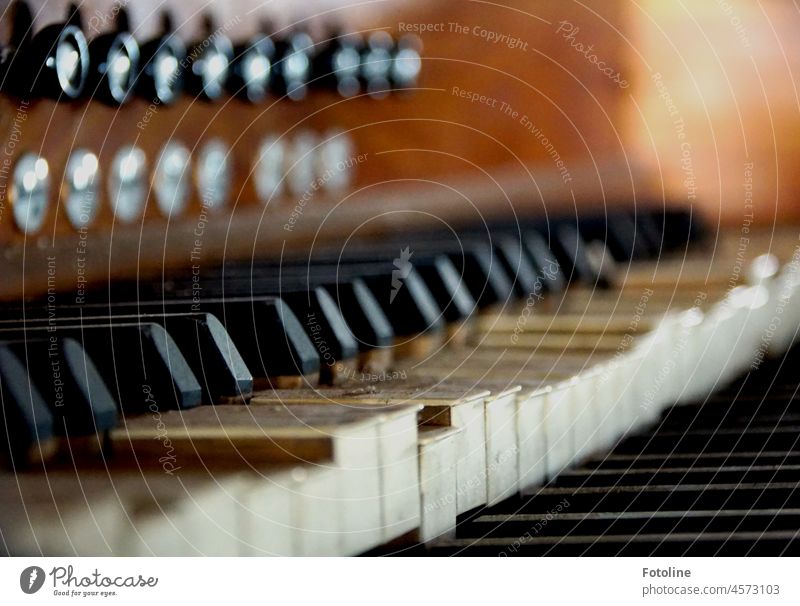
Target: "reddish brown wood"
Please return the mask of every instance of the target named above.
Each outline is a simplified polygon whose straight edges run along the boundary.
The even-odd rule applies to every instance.
[[[624,35],[630,22],[625,2],[544,0],[533,4],[519,0],[502,5],[464,0],[438,2],[380,2],[366,9],[340,2],[318,2],[282,12],[271,3],[260,15],[282,28],[295,18],[319,37],[339,24],[351,31],[382,27],[396,34],[411,24],[442,24],[443,31],[423,32],[424,66],[418,90],[379,101],[365,97],[347,100],[320,91],[300,103],[275,99],[253,106],[233,98],[213,104],[184,97],[172,107],[159,106],[144,125],[149,102],[140,98],[118,109],[95,102],[61,103],[37,100],[27,109],[21,144],[13,151],[37,150],[48,159],[54,179],[59,182],[69,151],[83,146],[99,154],[102,171],[118,148],[135,142],[144,149],[152,165],[160,148],[172,138],[194,150],[200,142],[219,136],[233,147],[237,179],[231,210],[212,215],[196,237],[202,206],[196,196],[184,217],[165,221],[150,202],[143,221],[131,226],[115,225],[103,187],[102,212],[86,237],[85,277],[93,283],[131,275],[158,275],[169,268],[190,265],[190,252],[199,239],[203,264],[217,263],[221,258],[307,253],[310,246],[339,246],[349,237],[380,237],[388,229],[415,229],[433,224],[474,222],[488,216],[567,214],[648,199],[651,185],[639,166],[639,154],[630,154],[623,131],[631,103],[630,89],[619,86],[573,45],[593,45],[593,55],[621,73],[619,77],[635,83],[635,66],[625,59],[631,52]],[[332,129],[348,131],[366,160],[359,164],[353,193],[335,196],[315,195],[291,231],[283,229],[298,201],[287,195],[264,206],[256,198],[249,177],[258,143],[268,134],[290,139],[307,130],[321,135]],[[56,287],[71,289],[76,284],[79,260],[74,249],[80,240],[57,204],[58,187],[54,187],[48,224],[38,237],[26,239],[13,227],[7,208],[0,220],[0,244],[4,248],[7,280],[0,288],[0,297],[18,297],[40,294],[47,289],[47,256],[56,257]],[[253,2],[215,3],[216,19],[233,38],[251,33],[260,19],[246,13]],[[201,2],[175,3],[176,23],[187,41],[198,39]],[[146,2],[130,6],[133,30],[145,39],[157,31]],[[37,0],[35,7],[44,6],[36,27],[60,18],[65,1]],[[114,4],[106,1],[84,4],[84,22],[110,23],[96,16],[112,12]],[[0,97],[0,128],[8,132],[18,99]],[[518,48],[490,42],[485,31],[521,40]],[[471,103],[458,92],[462,90],[496,100],[492,103]],[[530,132],[531,124],[540,129],[544,142]],[[501,111],[504,101],[516,115]],[[578,30],[570,39],[569,26]]]

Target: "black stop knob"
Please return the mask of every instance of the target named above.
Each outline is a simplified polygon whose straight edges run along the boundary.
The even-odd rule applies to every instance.
[[[87,93],[107,103],[114,104],[121,104],[126,101],[130,92],[133,88],[137,77],[140,53],[138,44],[128,32],[119,32],[106,34],[96,37],[89,45],[89,51],[91,63]]]
[[[275,45],[268,36],[257,36],[244,45],[237,46],[234,51],[234,59],[229,73],[228,87],[231,93],[253,102],[261,101],[266,97],[272,77],[273,65],[275,54]]]
[[[180,94],[184,86],[183,71],[186,53],[183,43],[173,35],[166,35],[152,39],[141,46],[140,53],[140,71],[137,81],[137,90],[139,94],[152,102],[168,104],[173,102]]]
[[[308,83],[311,73],[314,43],[308,34],[298,32],[276,43],[276,62],[274,66],[275,76],[273,83],[276,94],[288,96],[291,100],[299,100],[306,96]]]
[[[233,47],[228,37],[216,33],[190,46],[186,59],[189,64],[186,75],[186,81],[187,89],[190,93],[211,101],[219,99],[225,92],[231,64],[233,60]]]
[[[33,37],[28,48],[23,51],[28,61],[21,62],[27,64],[27,79],[30,84],[27,90],[35,95],[57,99],[62,98],[75,99],[80,96],[87,82],[90,60],[88,45],[85,36],[77,25],[65,24],[54,24],[44,28]]]
[[[338,92],[342,97],[350,97],[358,94],[361,89],[361,83],[359,79],[361,62],[361,54],[364,46],[363,39],[357,35],[342,35],[334,39],[319,52],[314,59],[313,66],[313,79],[314,86]]]

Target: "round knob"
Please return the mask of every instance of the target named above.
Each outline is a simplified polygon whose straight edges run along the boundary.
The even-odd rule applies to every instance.
[[[147,194],[146,165],[146,158],[144,152],[138,147],[127,146],[120,149],[116,154],[111,164],[107,187],[115,216],[120,222],[129,223],[141,216]]]
[[[181,215],[187,203],[190,192],[190,151],[180,143],[170,142],[162,149],[154,171],[153,180],[153,187],[158,207],[164,216],[169,217]]]
[[[289,191],[297,197],[311,197],[315,192],[315,181],[317,177],[318,162],[317,158],[318,150],[318,138],[309,131],[304,131],[297,136],[290,146],[284,158],[285,165],[284,169]]]
[[[24,234],[32,234],[38,232],[45,219],[49,199],[50,187],[49,167],[46,160],[31,152],[22,155],[15,165],[10,192],[10,200],[12,205],[15,224]]]
[[[304,33],[296,33],[276,43],[276,54],[277,60],[274,66],[276,77],[274,81],[277,94],[287,96],[293,100],[299,100],[305,97],[311,69],[311,60],[313,49],[313,42],[309,35]]]
[[[99,163],[96,155],[86,150],[77,150],[71,154],[66,166],[63,186],[65,211],[72,226],[77,229],[88,227],[93,221],[96,215],[99,204],[97,192],[97,180]]]
[[[261,142],[253,172],[254,183],[257,195],[260,201],[265,204],[283,193],[284,181],[284,170],[287,152],[283,140],[269,135]]]
[[[323,177],[323,187],[330,192],[340,192],[348,189],[352,179],[354,166],[356,161],[355,146],[349,134],[338,131],[329,131],[320,146],[318,157],[319,166],[316,172]]]
[[[212,139],[201,148],[198,154],[195,171],[197,189],[204,206],[214,210],[220,209],[227,203],[232,183],[232,163],[230,159],[230,151],[227,145],[219,139]]]
[[[230,65],[233,59],[233,49],[230,41],[225,35],[215,35],[199,42],[194,45],[190,54],[191,65],[187,73],[187,89],[192,93],[208,100],[215,100],[221,97],[224,92],[229,73]]]
[[[57,99],[64,97],[75,100],[82,93],[88,77],[90,59],[87,41],[80,29],[74,25],[55,24],[46,27],[34,36],[27,51],[30,59],[28,77],[33,79],[30,88],[34,94]]]
[[[137,74],[139,58],[139,47],[133,36],[126,32],[100,35],[89,44],[91,64],[88,93],[108,103],[121,104],[126,101],[128,94],[133,88]]]
[[[253,102],[259,102],[265,98],[270,84],[275,48],[271,39],[266,36],[258,36],[245,45],[239,46],[234,51],[235,58],[231,67],[229,76],[228,87],[231,93]]]
[[[141,70],[138,77],[137,86],[138,91],[143,97],[152,102],[168,104],[174,101],[179,95],[183,88],[183,74],[182,63],[185,59],[186,52],[183,43],[176,37],[171,35],[153,39],[143,45],[140,50],[140,62]]]

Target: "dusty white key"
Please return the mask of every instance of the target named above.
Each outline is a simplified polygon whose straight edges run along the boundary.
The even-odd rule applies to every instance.
[[[448,377],[446,383],[448,387],[466,393],[477,388],[490,391],[483,397],[484,433],[482,440],[485,450],[485,478],[486,476],[484,503],[495,504],[517,493],[519,486],[518,449],[517,438],[517,396],[521,388],[520,384],[491,377],[483,379],[478,375],[472,373],[470,368],[465,368],[458,378]],[[419,376],[413,375],[418,380],[434,382],[436,381],[424,375],[432,369],[425,367]]]
[[[459,514],[469,511],[486,503],[487,487],[485,434],[486,436],[485,411],[485,405],[482,397],[479,401],[467,402],[450,408],[450,426],[462,429],[456,439],[457,449],[456,475],[457,479],[457,510]]]
[[[765,341],[767,329],[775,313],[776,293],[772,280],[747,287],[740,287],[741,300],[739,302],[740,309],[739,314],[743,321],[742,338],[737,348],[733,353],[733,359],[728,374],[728,381],[732,380],[756,366],[768,347],[768,341]]]
[[[437,376],[447,376],[450,381],[469,381],[496,394],[510,385],[526,386],[525,392],[519,391],[516,399],[517,429],[516,447],[519,453],[515,462],[518,481],[516,488],[507,483],[512,476],[511,461],[493,445],[491,435],[496,434],[491,421],[487,416],[487,476],[489,480],[488,502],[497,502],[498,492],[492,489],[492,478],[505,482],[508,487],[499,493],[502,497],[522,486],[540,483],[537,477],[547,470],[548,460],[563,466],[597,449],[604,438],[598,431],[599,418],[597,408],[603,395],[597,392],[596,364],[591,361],[609,358],[590,354],[570,354],[555,356],[522,355],[522,350],[494,350],[487,348],[457,348],[451,355],[422,364],[420,370],[411,372],[430,373]],[[545,437],[538,440],[531,456],[521,452],[521,442],[527,440],[526,428],[519,421],[521,403],[539,414],[531,431],[541,432]],[[545,393],[540,388],[546,385],[555,385],[574,377],[581,377],[568,387],[569,397],[563,398],[558,394]],[[552,398],[570,408],[560,417],[562,410],[548,412],[545,403]],[[538,390],[536,401],[529,401],[528,391],[532,385]],[[555,440],[554,431],[567,432],[567,439]],[[491,397],[487,401],[487,414],[491,414]],[[546,439],[544,426],[548,427],[551,442]],[[502,413],[508,418],[510,409]],[[552,456],[546,451],[554,447]],[[545,448],[544,457],[539,450]],[[508,443],[510,435],[503,438]]]
[[[753,338],[756,343],[756,349],[745,370],[757,368],[769,354],[775,334],[779,326],[786,301],[783,295],[783,284],[780,273],[781,267],[778,257],[773,254],[763,254],[753,260],[747,268],[747,282],[753,291],[750,303],[753,321],[750,325],[752,329]]]
[[[422,424],[454,427],[463,430],[456,436],[457,460],[456,464],[457,490],[457,505],[458,513],[463,513],[486,503],[486,440],[485,399],[489,394],[488,390],[480,388],[451,385],[445,381],[439,383],[423,380],[415,382],[410,380],[393,382],[387,385],[380,385],[380,397],[399,402],[412,402],[423,406],[420,416]]]
[[[545,394],[545,431],[548,448],[547,455],[548,477],[552,477],[566,467],[591,452],[596,428],[594,408],[594,378],[591,372],[585,370],[582,374],[558,378],[557,373],[530,373],[527,377],[531,380],[549,380],[552,389]]]
[[[383,500],[382,484],[380,424],[376,424],[370,431],[359,430],[351,435],[352,439],[337,440],[334,456],[337,479],[337,490],[336,497],[342,501],[336,504],[341,512],[341,549],[344,554],[359,554],[385,541],[386,537],[382,508],[384,504]]]
[[[292,501],[293,551],[300,556],[331,556],[354,555],[349,546],[349,541],[344,540],[342,535],[344,510],[347,506],[346,495],[341,491],[342,484],[341,471],[334,467],[308,468],[306,479],[298,485]]]
[[[521,389],[517,394],[516,407],[517,420],[516,427],[517,432],[516,443],[518,452],[522,453],[520,443],[532,443],[533,451],[523,462],[517,456],[518,486],[534,482],[529,476],[536,477],[544,466],[547,477],[552,477],[556,469],[560,470],[570,464],[575,458],[576,410],[577,402],[586,402],[588,389],[585,383],[561,376],[557,372],[543,371],[537,372],[518,373],[527,380],[514,382],[526,387],[527,396]],[[491,378],[479,383],[492,389],[503,372],[489,373]],[[527,421],[520,421],[520,416],[534,420],[530,429],[526,426]],[[540,451],[541,447],[545,449],[544,458]],[[524,411],[520,412],[520,406],[524,406]]]
[[[157,556],[187,556],[194,555],[217,556],[230,556],[239,555],[241,551],[238,510],[242,487],[239,478],[233,477],[204,482],[201,486],[191,486],[179,476],[173,480],[185,490],[185,495],[178,489],[171,500],[164,499],[154,500],[145,494],[130,499],[125,505],[133,522],[120,537],[119,555],[132,556],[152,555]]]
[[[385,543],[418,527],[420,522],[418,491],[417,446],[417,415],[422,405],[381,403],[344,395],[345,389],[321,391],[312,399],[313,392],[288,390],[253,396],[250,407],[272,406],[279,402],[294,407],[299,406],[340,408],[351,414],[375,419],[374,434],[339,443],[337,462],[345,473],[344,481],[348,482],[348,505],[344,508],[348,542],[356,552],[374,547],[377,541]],[[376,517],[373,503],[374,499],[380,504]]]
[[[241,539],[241,555],[264,556],[295,556],[295,545],[293,539],[295,525],[292,521],[292,511],[302,506],[295,500],[300,493],[298,487],[306,478],[307,472],[304,466],[289,466],[285,469],[268,472],[260,471],[244,475],[238,505]]]
[[[48,472],[47,477],[42,473],[21,473],[5,472],[0,475],[0,526],[3,530],[3,539],[0,543],[0,553],[12,556],[116,556],[120,547],[118,535],[129,522],[126,518],[125,501],[132,482],[136,489],[143,489],[142,474],[135,473],[129,477],[118,477],[112,480],[106,472],[82,472],[78,474],[71,470]]]
[[[744,319],[741,309],[735,307],[728,298],[720,302],[706,315],[699,331],[705,345],[701,351],[700,358],[695,374],[695,390],[692,394],[695,400],[702,400],[713,391],[723,388],[731,378],[736,360],[736,348],[747,346],[742,340],[747,331],[743,331]]]
[[[547,479],[554,477],[572,463],[575,452],[574,421],[572,402],[580,390],[577,381],[570,379],[555,384],[546,394],[545,413],[544,423],[547,447]]]
[[[623,360],[613,360],[593,368],[594,380],[594,409],[597,423],[593,441],[593,452],[602,452],[611,449],[631,421],[628,403],[626,399],[625,384],[626,377],[622,369],[628,369]]]
[[[486,503],[486,433],[485,400],[490,390],[461,385],[451,385],[447,382],[416,377],[402,380],[391,380],[373,384],[360,384],[346,387],[316,390],[279,390],[263,393],[253,398],[255,404],[282,402],[286,404],[324,401],[346,405],[385,407],[406,404],[423,406],[418,418],[421,424],[444,427],[454,427],[462,430],[456,438],[457,459],[456,474],[458,483],[457,498],[458,513],[463,513]],[[405,471],[407,478],[412,473],[406,463]],[[396,457],[386,459],[396,461]]]
[[[530,355],[522,356],[519,351],[497,353],[487,349],[456,348],[449,357],[452,367],[442,366],[447,360],[436,360],[425,364],[416,372],[448,377],[448,383],[467,382],[489,390],[492,394],[486,399],[487,501],[494,502],[518,491],[521,487],[541,484],[547,476],[546,403],[549,396],[548,386],[559,382],[558,359],[536,359],[531,363]],[[534,373],[527,370],[527,365],[539,367],[539,371]],[[510,396],[514,390],[513,406]],[[526,376],[530,380],[518,380]],[[513,427],[515,435],[508,431]],[[508,456],[513,451],[515,458]]]
[[[731,291],[723,302],[729,309],[725,333],[729,334],[729,339],[734,341],[719,370],[721,385],[725,385],[752,368],[764,345],[763,338],[773,316],[776,297],[775,282],[764,274],[767,272],[760,272],[758,283],[750,286],[738,286]],[[755,260],[763,259],[763,255]]]
[[[642,392],[639,388],[638,374],[642,371],[642,367],[645,362],[636,352],[629,351],[613,361],[615,368],[613,374],[617,387],[618,399],[614,406],[618,416],[618,422],[612,424],[615,435],[610,448],[614,446],[624,436],[634,432],[639,425],[643,413],[641,409],[642,403]]]
[[[750,306],[752,288],[740,286],[735,288],[721,301],[714,306],[706,318],[717,325],[709,325],[709,337],[708,346],[702,364],[702,369],[709,379],[714,379],[714,383],[701,393],[699,397],[704,397],[709,393],[726,385],[751,364],[757,348],[753,324],[756,320]]]
[[[378,463],[382,482],[381,493],[384,506],[383,513],[383,535],[386,542],[403,535],[419,527],[422,523],[419,495],[420,480],[418,461],[418,445],[419,439],[416,410],[418,406],[414,406],[415,414],[408,414],[409,406],[403,406],[404,412],[386,411],[386,420],[379,426],[380,440]]]
[[[654,402],[654,395],[650,393],[654,383],[654,379],[659,369],[652,367],[655,363],[654,359],[646,354],[642,348],[634,348],[616,360],[619,366],[619,384],[622,391],[624,401],[625,419],[618,428],[623,432],[633,433],[643,429],[649,425],[655,420],[658,403]]]
[[[346,481],[336,467],[304,466],[298,468],[288,477],[285,472],[262,469],[260,474],[238,474],[221,481],[218,473],[202,485],[202,490],[190,489],[182,496],[178,493],[152,500],[142,496],[129,498],[126,505],[131,524],[120,526],[125,531],[119,533],[117,555],[210,555],[215,556],[250,555],[353,555],[381,544],[380,538],[373,537],[370,543],[358,542],[348,538],[344,507],[347,498]]]
[[[598,417],[596,409],[598,395],[596,389],[595,373],[591,371],[584,371],[571,379],[572,386],[570,400],[570,405],[572,410],[573,434],[573,453],[571,462],[576,463],[586,457],[594,451],[597,438],[597,427]]]
[[[427,542],[445,536],[454,536],[457,516],[457,498],[456,459],[457,455],[456,438],[462,430],[451,427],[424,426],[420,428],[418,449],[419,455],[419,493],[421,517],[418,538],[420,542]]]
[[[550,414],[548,407],[553,386],[563,383],[565,377],[557,372],[548,370],[529,372],[525,370],[525,359],[487,370],[483,367],[481,358],[485,352],[481,352],[470,363],[450,372],[452,382],[469,380],[495,394],[501,393],[510,385],[518,387],[514,401],[515,428],[516,434],[513,449],[516,453],[516,461],[509,460],[507,446],[513,438],[504,431],[499,434],[496,428],[504,429],[510,427],[508,421],[511,411],[507,407],[507,397],[493,401],[489,397],[486,409],[487,478],[489,483],[508,488],[499,490],[499,494],[542,484],[548,476],[548,461],[552,462],[552,456],[564,460],[568,455],[560,454],[563,449],[573,450],[566,442],[572,442],[571,412],[563,407]],[[556,448],[551,455],[548,434],[552,440],[555,425],[567,432],[567,438],[556,444]],[[487,499],[494,501],[498,493],[496,489],[487,488]],[[516,469],[516,489],[510,482]],[[426,367],[423,372],[437,371]],[[502,403],[503,408],[491,408]],[[519,381],[518,377],[528,377]]]
[[[667,393],[668,399],[661,398],[662,408],[673,403],[685,403],[694,401],[708,389],[713,382],[703,368],[703,362],[708,354],[708,347],[710,335],[716,324],[714,319],[709,320],[708,315],[698,309],[694,308],[682,313],[679,321],[675,328],[675,335],[670,345],[667,361],[663,368],[666,373],[663,384],[668,386]]]
[[[518,397],[517,421],[518,433],[517,441],[519,450],[518,462],[520,490],[523,494],[544,484],[548,477],[548,447],[546,426],[548,394],[552,389],[545,381],[530,386],[524,385]]]
[[[51,471],[47,475],[31,473],[14,476],[4,474],[0,483],[4,487],[0,517],[6,546],[13,555],[33,554],[97,556],[156,555],[239,555],[243,550],[240,519],[238,512],[243,485],[238,474],[185,473],[178,477],[155,471],[110,468]]]
[[[776,357],[788,351],[797,339],[800,329],[800,261],[794,257],[792,261],[784,267],[778,280],[776,310],[775,316],[779,318],[774,327],[770,326],[773,332],[768,351]]]
[[[317,476],[336,474],[335,493],[327,493],[338,502],[328,504],[330,509],[340,507],[338,547],[339,553],[359,553],[384,542],[386,528],[382,516],[381,470],[379,452],[382,445],[380,427],[385,419],[380,412],[320,405],[288,406],[253,406],[203,407],[188,411],[163,413],[160,418],[161,430],[147,417],[126,420],[125,426],[111,433],[118,457],[135,457],[138,463],[156,460],[163,454],[165,444],[158,436],[168,436],[170,451],[181,471],[206,467],[243,470],[282,463],[309,463],[332,468],[333,472],[310,474],[302,489],[309,491],[313,498],[322,499],[313,491],[322,483],[331,481]],[[413,424],[417,408],[409,407],[404,411]],[[408,436],[410,443],[414,444],[414,436]]]
[[[628,353],[637,360],[635,388],[640,397],[637,427],[645,427],[659,416],[664,402],[669,401],[678,395],[673,386],[676,362],[674,358],[680,323],[678,317],[671,316],[664,319],[656,328],[640,339]]]
[[[517,398],[522,386],[513,383],[509,386],[503,382],[488,382],[482,381],[479,386],[491,389],[491,395],[485,399],[487,487],[487,504],[493,505],[517,493],[519,489],[518,435],[517,422]]]

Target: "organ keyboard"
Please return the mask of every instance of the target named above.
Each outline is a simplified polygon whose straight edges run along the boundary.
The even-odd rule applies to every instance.
[[[788,531],[794,499],[792,465],[779,463],[794,451],[790,385],[766,405],[740,396],[783,358],[757,366],[764,355],[787,355],[798,326],[793,317],[798,288],[794,234],[785,232],[764,256],[753,249],[739,280],[729,286],[724,261],[681,274],[681,257],[636,260],[627,271],[609,270],[607,288],[596,291],[597,274],[577,278],[573,267],[535,256],[523,235],[520,264],[559,272],[533,300],[513,292],[519,276],[505,269],[464,263],[450,287],[469,303],[445,323],[434,292],[444,284],[441,272],[416,270],[434,266],[441,253],[432,245],[415,259],[416,285],[390,303],[391,275],[380,260],[341,259],[340,273],[315,270],[316,291],[277,293],[272,266],[221,268],[203,287],[232,297],[201,299],[197,310],[180,274],[151,293],[149,284],[120,284],[116,291],[87,292],[87,304],[50,313],[46,305],[6,306],[0,322],[4,415],[12,473],[4,473],[3,539],[8,553],[97,554],[358,554],[390,544],[427,543],[437,554],[512,549],[534,553],[738,553],[796,549]],[[350,334],[345,316],[373,337],[378,324],[397,342],[424,342],[424,346],[395,348]],[[506,286],[502,301],[469,289],[487,278],[480,271],[492,271]],[[338,288],[353,294],[353,281],[362,286],[357,314],[337,302]],[[63,405],[52,405],[52,359],[58,359]],[[537,514],[552,523],[545,534],[525,535]],[[578,262],[591,266],[588,244],[581,239]],[[764,511],[758,505],[774,493],[786,499]],[[701,241],[680,254],[698,258],[705,254]],[[383,349],[381,358],[357,358],[358,350]],[[752,528],[766,531],[763,544]]]

